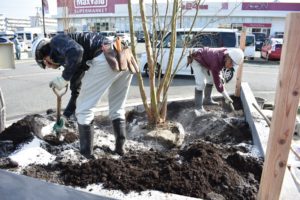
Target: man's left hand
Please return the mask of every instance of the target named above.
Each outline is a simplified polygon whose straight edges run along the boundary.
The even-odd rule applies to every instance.
[[[69,82],[63,79],[65,78],[61,77],[56,77],[56,78],[52,80],[49,84],[50,88],[54,88],[58,90],[60,90],[67,86],[68,83]]]

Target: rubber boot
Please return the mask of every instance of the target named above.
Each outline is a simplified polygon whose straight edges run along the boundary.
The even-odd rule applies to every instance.
[[[211,96],[213,85],[211,84],[207,84],[205,85],[204,96],[203,105],[218,105],[220,104],[214,101],[213,100]]]
[[[89,124],[91,125],[84,125],[78,124],[79,135],[80,141],[80,153],[87,158],[91,158],[93,153],[93,144],[94,130],[93,123]]]
[[[121,119],[119,118],[112,121],[114,134],[116,139],[115,148],[115,153],[116,153],[122,156],[125,152],[124,148],[124,144],[126,139],[126,124],[124,119]]]
[[[195,98],[194,96],[195,104],[195,109],[201,111],[205,111],[203,107],[203,91],[201,90],[197,90],[195,87]]]

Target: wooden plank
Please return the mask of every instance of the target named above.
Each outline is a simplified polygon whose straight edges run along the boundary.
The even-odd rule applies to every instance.
[[[262,157],[266,157],[266,152],[270,129],[266,122],[263,118],[254,107],[252,103],[257,103],[253,94],[247,82],[242,82],[241,89],[241,98],[243,106],[245,117],[248,124],[251,130],[254,146],[257,147],[258,151]],[[291,175],[289,170],[286,170],[284,177],[283,183],[280,196],[280,199],[284,200],[293,199],[300,199],[300,194],[294,181]]]
[[[243,62],[242,62],[237,70],[236,87],[235,92],[235,96],[239,97],[240,96],[241,86],[242,77],[243,67]],[[244,52],[246,40],[246,31],[244,28],[241,32],[240,37],[240,47]]]
[[[286,22],[284,40],[282,51],[280,66],[275,98],[275,108],[273,113],[271,126],[270,129],[270,136],[268,142],[267,149],[261,181],[258,195],[258,199],[263,200],[267,199],[274,200],[279,199],[283,180],[286,168],[288,156],[295,126],[295,122],[299,100],[300,88],[300,39],[299,35],[300,29],[299,22],[300,24],[300,13],[290,13],[287,17]]]
[[[3,94],[1,88],[0,89],[0,133],[5,129],[6,117],[6,110]]]

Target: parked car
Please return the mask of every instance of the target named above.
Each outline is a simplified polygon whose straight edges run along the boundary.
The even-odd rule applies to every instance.
[[[143,31],[140,31],[136,33],[137,41],[138,42],[145,42],[145,36]]]
[[[104,36],[110,41],[114,41],[115,35],[116,37],[116,32],[114,31],[101,31],[100,33]]]
[[[267,39],[263,45],[261,51],[261,57],[266,59],[269,60],[280,60],[282,47],[283,41],[283,39],[279,38],[270,38],[272,39]]]
[[[247,33],[246,35],[245,48],[244,53],[245,57],[251,60],[254,60],[255,54],[255,35],[250,33]],[[240,33],[238,33],[238,40],[240,46]]]
[[[116,36],[121,38],[123,42],[124,42],[128,45],[131,45],[131,38],[129,33],[117,33]],[[134,35],[134,43],[138,42],[137,41],[137,39]]]
[[[21,47],[22,51],[31,52],[31,49],[33,41],[38,37],[42,37],[44,36],[42,32],[41,31],[37,32],[33,31],[17,31],[16,33],[21,44]]]
[[[266,39],[266,34],[264,33],[256,32],[252,33],[255,35],[255,41],[256,39],[255,45],[255,49],[256,51],[260,51],[262,46]]]
[[[3,37],[0,37],[0,43],[5,43],[3,44],[7,43],[5,44],[9,43],[13,43],[8,39]]]
[[[275,38],[284,38],[284,32],[275,32],[274,37]]]
[[[136,31],[137,42],[145,42],[145,35],[143,31],[138,31],[137,33]],[[153,37],[151,33],[149,33],[150,41],[152,41],[152,37]]]
[[[238,41],[237,30],[228,29],[212,28],[194,28],[190,33],[190,30],[181,28],[182,29],[176,29],[176,44],[174,52],[173,65],[173,69],[172,73],[176,73],[176,75],[193,75],[190,67],[186,67],[186,56],[189,55],[189,51],[204,47],[204,46],[208,47],[217,48],[224,47],[228,49],[233,48],[239,48]],[[169,60],[170,49],[172,36],[171,32],[168,32],[165,37],[162,38],[162,41],[157,44],[157,49],[160,49],[156,63],[156,77],[161,73],[162,75],[165,74]],[[147,77],[149,73],[147,57],[146,53],[141,53],[140,64],[141,70]],[[183,59],[180,59],[183,54]],[[179,64],[176,70],[175,67]]]

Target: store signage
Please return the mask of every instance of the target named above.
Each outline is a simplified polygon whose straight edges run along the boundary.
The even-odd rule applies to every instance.
[[[182,5],[181,8],[185,10],[199,9],[206,10],[208,9],[208,5],[197,5],[196,3],[192,2],[184,2],[180,5]]]
[[[300,11],[300,3],[275,3],[257,2],[253,3],[248,2],[244,2],[243,4],[242,2],[242,10],[261,10],[278,11]]]
[[[243,3],[242,6],[242,10],[267,10],[268,8],[268,3]]]
[[[106,7],[107,5],[107,1],[109,0],[74,0],[74,7],[77,8],[82,8],[91,7],[95,8],[100,7]]]
[[[68,14],[87,14],[106,13],[115,13],[115,6],[117,5],[124,4],[128,4],[128,0],[57,0],[57,6],[60,7],[67,7],[68,9]]]
[[[243,23],[244,28],[245,27],[249,27],[262,28],[271,28],[272,24],[270,23]]]

